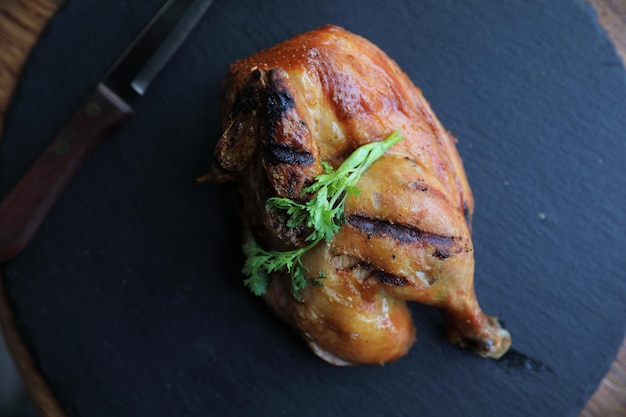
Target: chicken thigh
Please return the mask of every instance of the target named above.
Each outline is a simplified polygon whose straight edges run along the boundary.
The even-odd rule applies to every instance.
[[[382,364],[404,356],[415,341],[415,330],[406,300],[434,306],[442,311],[449,340],[484,357],[499,358],[508,350],[512,338],[496,319],[482,312],[474,292],[474,260],[470,224],[474,207],[473,196],[453,136],[444,129],[420,91],[398,65],[373,43],[340,27],[327,25],[297,36],[232,64],[224,81],[220,98],[223,133],[214,150],[215,163],[201,181],[237,181],[241,222],[264,248],[286,250],[304,246],[307,234],[303,227],[288,227],[286,213],[266,208],[267,199],[278,196],[300,201],[310,198],[302,190],[324,171],[322,160],[336,168],[359,146],[384,139],[398,129],[406,139],[395,144],[361,176],[357,186],[361,193],[349,195],[344,205],[345,221],[331,241],[323,241],[302,256],[302,263],[312,276],[325,272],[320,286],[310,285],[302,290],[300,299],[293,297],[288,272],[274,272],[263,297],[274,312],[295,327],[317,355],[335,365]]]

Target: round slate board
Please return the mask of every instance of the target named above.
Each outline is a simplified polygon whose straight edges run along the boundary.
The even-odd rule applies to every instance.
[[[360,1],[291,1],[217,0],[197,29],[137,106],[132,120],[100,146],[70,185],[28,248],[5,267],[5,282],[19,328],[40,369],[69,416],[408,416],[576,416],[607,370],[624,336],[626,315],[624,274],[626,74],[588,4],[575,0],[490,2],[484,0]],[[477,297],[487,313],[501,316],[512,333],[514,352],[500,361],[482,359],[447,343],[438,311],[422,306],[412,306],[419,339],[407,357],[389,365],[340,368],[322,362],[242,284],[238,226],[229,186],[197,185],[193,180],[208,169],[211,153],[219,135],[218,88],[230,62],[326,22],[338,24],[373,41],[394,58],[424,92],[443,124],[459,138],[459,147],[476,199],[474,230]],[[1,194],[15,182],[159,6],[161,1],[69,1],[58,13],[33,52],[12,105],[2,146]]]

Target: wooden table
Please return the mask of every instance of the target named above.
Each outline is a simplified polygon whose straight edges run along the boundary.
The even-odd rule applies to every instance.
[[[19,78],[24,62],[48,20],[63,2],[62,0],[3,0],[0,6],[0,134],[12,94]],[[14,328],[11,314],[0,286],[0,322],[10,349],[24,380],[28,391],[42,417],[64,417],[64,412],[53,397]],[[626,338],[610,370],[581,414],[580,417],[619,417],[626,416]],[[626,0],[587,0],[597,9],[599,21],[606,30],[622,59],[626,64]]]

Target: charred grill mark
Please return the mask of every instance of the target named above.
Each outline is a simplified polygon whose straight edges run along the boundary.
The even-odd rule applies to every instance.
[[[258,86],[247,83],[237,92],[230,115],[231,119],[234,116],[244,114],[252,114],[259,109],[261,102],[261,95]]]
[[[455,253],[460,252],[457,250],[453,250],[455,245],[455,237],[443,236],[424,232],[415,228],[403,225],[394,224],[382,220],[374,219],[359,215],[352,215],[347,218],[347,222],[362,233],[368,236],[387,236],[392,238],[403,244],[408,244],[423,243],[427,245],[433,246],[435,250],[432,255],[440,259],[446,259]]]
[[[448,258],[451,255],[449,251],[445,248],[437,248],[433,254],[433,256],[443,260]]]
[[[316,158],[307,151],[297,150],[287,145],[271,144],[266,147],[265,161],[273,165],[283,163],[301,165],[309,165],[314,163]]]
[[[385,285],[404,287],[409,285],[409,281],[405,278],[378,270],[376,270],[371,273],[378,281]]]
[[[237,91],[234,99],[232,105],[229,110],[228,117],[231,120],[241,115],[254,115],[261,106],[262,102],[262,94],[264,81],[262,79],[262,72],[257,68],[247,75],[241,87]],[[232,89],[232,85],[234,82],[232,74],[223,82],[220,92],[220,102],[224,101],[226,96],[226,92]]]
[[[284,71],[279,69],[272,69],[267,72],[267,81],[264,90],[265,99],[266,123],[270,131],[285,118],[287,113],[291,110],[295,108],[295,101],[286,84]]]
[[[308,151],[294,146],[298,141],[296,140],[308,129],[306,124],[303,120],[294,119],[295,101],[287,86],[283,69],[273,69],[268,71],[266,86],[264,90],[265,100],[265,119],[266,129],[269,135],[269,140],[265,148],[265,159],[269,164],[274,165],[285,163],[304,166],[313,164],[315,160],[314,156]],[[290,138],[289,142],[285,143],[286,138]]]
[[[347,218],[348,223],[360,231],[365,234],[380,235],[389,236],[404,244],[412,243],[425,242],[431,245],[441,247],[450,247],[454,241],[453,237],[444,236],[426,233],[415,228],[403,225],[394,224],[382,220],[374,219],[359,215],[352,215]]]
[[[348,271],[361,270],[365,271],[365,280],[374,279],[384,285],[403,287],[410,285],[409,279],[380,270],[374,268],[372,264],[368,262],[361,261],[344,267],[337,268],[338,271]]]
[[[285,89],[277,82],[271,82],[268,84],[266,101],[267,107],[268,117],[272,119],[281,119],[285,113],[295,107],[294,100],[289,91]]]

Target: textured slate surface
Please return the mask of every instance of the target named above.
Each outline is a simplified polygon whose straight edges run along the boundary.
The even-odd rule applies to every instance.
[[[626,74],[588,5],[576,0],[532,1],[361,1],[359,8],[347,1],[219,0],[147,95],[138,103],[134,117],[99,148],[66,191],[29,247],[5,267],[5,280],[20,329],[52,389],[70,416],[257,416],[261,415],[338,416],[576,416],[607,370],[623,338],[626,320],[625,195]],[[477,295],[486,312],[501,316],[510,330],[517,355],[499,362],[481,359],[446,343],[438,311],[414,305],[418,342],[407,357],[383,367],[335,368],[316,359],[301,341],[241,287],[239,233],[227,187],[197,186],[193,180],[206,170],[218,135],[217,90],[229,62],[326,22],[339,24],[372,40],[393,57],[423,91],[446,127],[459,137],[459,146],[477,202],[474,226]],[[40,151],[159,5],[160,1],[99,1],[66,2],[32,54],[9,114],[1,154],[1,189],[2,195]]]

